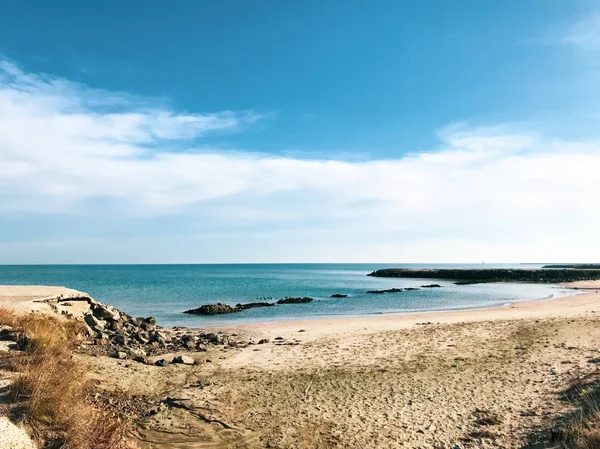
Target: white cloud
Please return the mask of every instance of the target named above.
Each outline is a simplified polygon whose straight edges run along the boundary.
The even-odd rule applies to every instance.
[[[197,232],[205,245],[224,245],[219,261],[234,260],[241,241],[252,239],[267,242],[243,260],[360,260],[451,261],[506,258],[511,251],[523,251],[508,258],[590,259],[600,253],[600,241],[595,237],[600,221],[600,209],[595,207],[600,189],[600,141],[571,142],[549,139],[524,124],[476,128],[456,123],[440,131],[440,147],[427,153],[406,155],[395,159],[357,162],[317,159],[300,159],[264,154],[210,150],[194,151],[191,142],[184,153],[169,150],[173,139],[190,139],[221,130],[234,130],[259,118],[255,113],[180,114],[165,108],[151,107],[126,95],[97,90],[52,77],[28,74],[5,62],[0,71],[0,214],[17,218],[24,213],[84,215],[98,213],[93,202],[102,200],[103,210],[94,220],[118,220],[115,215],[143,217],[148,221],[175,213],[183,220],[198,220]],[[290,242],[287,251],[280,249],[282,241]]]
[[[600,50],[600,13],[593,13],[585,17],[574,24],[563,38],[562,43],[576,46],[586,50]]]

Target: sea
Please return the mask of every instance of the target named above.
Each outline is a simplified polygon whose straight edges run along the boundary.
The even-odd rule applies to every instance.
[[[382,268],[523,268],[525,265],[509,264],[496,265],[436,264],[195,264],[191,265],[22,265],[0,266],[0,285],[59,285],[86,292],[99,301],[113,305],[133,316],[154,316],[159,324],[166,327],[176,326],[203,327],[259,322],[391,314],[406,314],[427,311],[477,309],[504,305],[517,301],[543,299],[571,295],[574,291],[551,285],[512,283],[490,283],[458,286],[447,280],[380,278],[366,276],[370,272]],[[217,302],[229,304],[263,301],[271,302],[278,298],[308,296],[315,299],[309,303],[250,309],[237,313],[210,317],[184,314],[185,310]],[[400,293],[370,294],[365,292],[371,290],[413,287],[420,289]],[[442,288],[421,288],[422,284],[439,283]],[[335,293],[346,294],[347,298],[331,298]],[[535,268],[542,265],[528,264],[526,268]]]

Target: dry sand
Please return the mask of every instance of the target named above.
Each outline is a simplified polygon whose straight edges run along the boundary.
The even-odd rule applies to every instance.
[[[118,386],[133,390],[137,396],[152,404],[153,414],[138,418],[135,432],[144,448],[391,448],[518,447],[546,439],[557,420],[576,410],[578,404],[564,399],[570,385],[594,380],[600,357],[600,295],[592,291],[575,297],[518,303],[496,309],[398,316],[301,321],[235,326],[225,330],[271,338],[271,343],[239,349],[222,349],[194,355],[198,358],[211,360],[197,367],[170,366],[162,368],[103,358],[90,359],[101,389],[111,390]]]

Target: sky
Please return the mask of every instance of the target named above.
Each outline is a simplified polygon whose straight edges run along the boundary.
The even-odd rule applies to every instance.
[[[403,263],[502,262],[600,262],[600,175],[600,4],[593,1],[532,0],[528,1],[274,0],[177,1],[0,1],[0,264],[359,262]]]

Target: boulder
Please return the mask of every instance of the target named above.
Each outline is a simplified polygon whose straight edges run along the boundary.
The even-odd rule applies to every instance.
[[[102,331],[103,330],[105,326],[105,322],[97,319],[93,314],[88,312],[84,314],[84,320],[87,325],[94,330],[98,331]]]
[[[242,309],[224,304],[220,303],[214,304],[207,304],[195,309],[191,309],[184,312],[188,314],[209,315],[213,315],[233,313],[240,312]]]
[[[262,338],[264,339],[260,339],[258,342],[259,345],[265,344],[270,342],[271,341],[267,338]]]
[[[92,309],[93,315],[97,318],[103,320],[114,321],[118,321],[120,317],[119,312],[115,309],[107,305],[101,304],[96,304]]]
[[[142,349],[139,348],[137,349],[130,350],[129,357],[135,361],[141,362],[144,363],[146,362],[146,352]]]
[[[127,353],[122,351],[118,351],[113,354],[114,359],[115,358],[120,359],[126,359],[127,357]]]
[[[332,294],[331,297],[334,298],[344,298],[349,296],[347,294],[335,293],[337,294]]]
[[[172,359],[172,363],[179,364],[192,365],[194,364],[194,360],[192,357],[185,355],[181,355],[177,356]]]
[[[306,297],[286,297],[288,298],[281,299],[277,301],[277,304],[297,304],[308,303],[314,300],[312,299],[314,298]]]
[[[242,304],[238,304],[237,303],[236,308],[243,310],[254,308],[265,307],[271,307],[275,305],[274,303],[262,302],[253,302],[251,303]]]
[[[159,366],[164,367],[169,365],[169,361],[166,359],[157,359],[154,364],[157,366]]]

